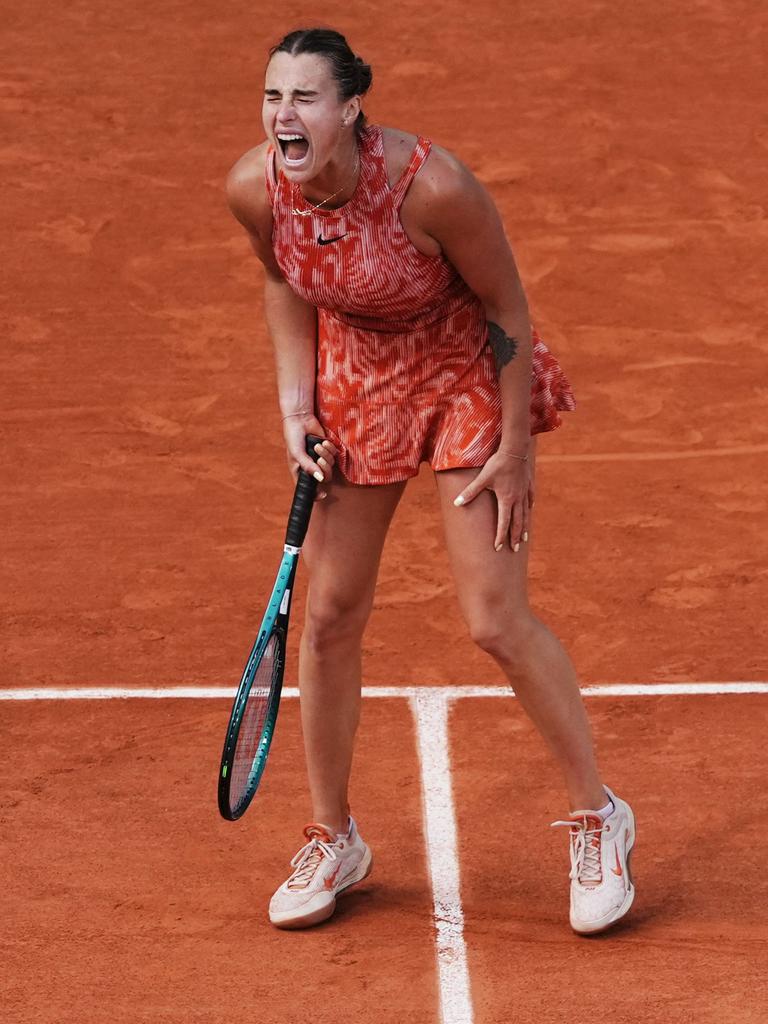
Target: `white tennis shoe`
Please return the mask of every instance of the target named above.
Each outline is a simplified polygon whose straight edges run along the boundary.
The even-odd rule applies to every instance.
[[[570,828],[570,923],[573,930],[581,934],[590,934],[603,931],[623,918],[631,907],[635,893],[630,870],[630,855],[635,842],[635,820],[630,806],[605,788],[616,809],[604,820],[593,811],[586,810],[573,812],[569,820],[553,822],[552,827],[564,826]]]
[[[309,927],[324,921],[334,913],[337,896],[350,887],[366,878],[372,867],[372,852],[360,837],[354,821],[350,816],[350,828],[347,836],[338,836],[322,824],[308,824],[303,831],[308,841],[290,862],[295,870],[273,895],[269,908],[269,919],[276,927],[288,929]]]

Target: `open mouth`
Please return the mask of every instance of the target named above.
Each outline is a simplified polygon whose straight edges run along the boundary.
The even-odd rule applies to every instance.
[[[281,148],[284,160],[287,165],[298,165],[304,161],[309,151],[309,141],[302,135],[297,133],[279,132],[276,137]]]

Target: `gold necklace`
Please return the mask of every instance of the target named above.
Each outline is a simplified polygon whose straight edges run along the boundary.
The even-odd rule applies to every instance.
[[[295,206],[291,207],[294,215],[305,217],[311,215],[332,200],[347,188],[355,178],[359,168],[360,163],[359,156],[359,148],[356,152],[355,166],[351,178],[338,190],[318,204],[310,204],[310,209],[300,209]],[[298,186],[294,183],[292,186],[292,194]]]

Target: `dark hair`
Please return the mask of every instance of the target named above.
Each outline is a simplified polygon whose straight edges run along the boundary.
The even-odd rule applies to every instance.
[[[281,51],[292,55],[313,54],[323,56],[329,63],[332,75],[336,82],[341,100],[348,100],[355,96],[361,96],[368,92],[372,83],[372,70],[370,66],[354,54],[343,35],[332,29],[313,28],[296,30],[288,34],[276,45],[269,50],[270,58]],[[365,116],[361,110],[355,122],[355,129],[359,134],[367,124]]]

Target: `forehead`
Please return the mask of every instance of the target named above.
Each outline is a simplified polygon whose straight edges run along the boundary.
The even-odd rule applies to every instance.
[[[280,51],[272,57],[267,67],[265,77],[265,86],[266,90],[277,89],[282,93],[296,90],[307,91],[325,92],[335,88],[335,82],[332,76],[329,63],[323,56],[316,54],[303,54],[293,55]]]

